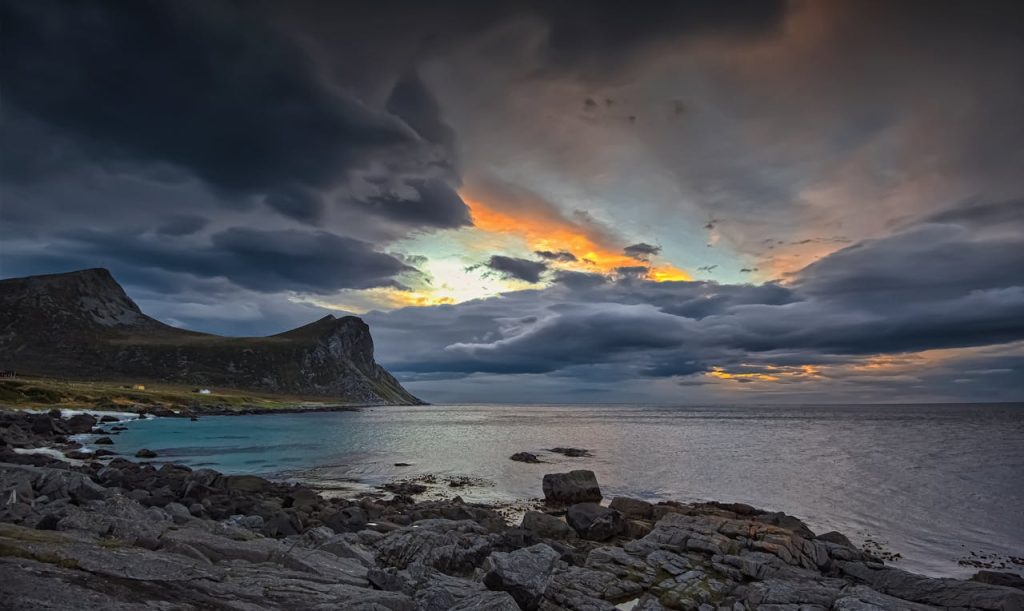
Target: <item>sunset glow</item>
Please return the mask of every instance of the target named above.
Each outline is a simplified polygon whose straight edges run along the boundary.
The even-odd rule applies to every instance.
[[[489,206],[483,202],[463,194],[463,199],[469,207],[476,229],[486,232],[520,237],[529,250],[567,251],[576,257],[577,261],[559,262],[558,267],[569,270],[594,273],[614,274],[618,269],[640,266],[648,267],[645,278],[659,282],[687,280],[692,279],[688,273],[670,264],[652,265],[622,253],[623,244],[617,247],[610,243],[606,236],[596,236],[581,224],[554,215],[530,214],[533,210],[503,211]]]

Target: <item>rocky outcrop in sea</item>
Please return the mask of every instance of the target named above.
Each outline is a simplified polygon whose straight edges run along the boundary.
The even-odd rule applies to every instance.
[[[647,611],[663,609],[793,611],[834,610],[838,611],[955,609],[1024,610],[1021,579],[1008,574],[979,574],[979,580],[933,579],[893,568],[836,533],[815,534],[796,517],[738,504],[649,502],[620,496],[605,506],[596,477],[586,470],[545,477],[545,502],[511,525],[494,508],[453,500],[418,502],[400,492],[390,497],[326,498],[311,488],[172,464],[142,464],[119,458],[69,462],[38,454],[17,453],[11,446],[54,439],[26,424],[17,435],[0,435],[0,607],[20,609],[356,609],[367,610],[520,609],[596,611],[624,608]],[[35,416],[7,416],[0,423],[2,430]]]

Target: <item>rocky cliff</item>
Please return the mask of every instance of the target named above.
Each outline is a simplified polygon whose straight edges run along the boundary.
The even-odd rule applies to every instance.
[[[0,368],[27,374],[92,379],[148,380],[331,398],[346,403],[389,404],[412,404],[421,402],[405,390],[395,378],[373,360],[373,343],[368,326],[360,318],[327,316],[308,325],[273,336],[253,338],[231,338],[173,328],[144,314],[106,269],[92,269],[69,273],[0,280]]]

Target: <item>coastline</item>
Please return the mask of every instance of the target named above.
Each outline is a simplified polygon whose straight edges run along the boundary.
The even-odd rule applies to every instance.
[[[311,608],[331,604],[348,608],[427,609],[762,609],[924,609],[933,608],[1024,609],[1024,590],[981,581],[922,577],[891,567],[869,552],[855,548],[839,533],[814,534],[798,518],[738,504],[665,502],[656,504],[625,498],[613,499],[609,508],[593,502],[601,497],[596,480],[581,485],[543,486],[557,504],[539,505],[516,524],[508,524],[500,508],[467,503],[461,500],[417,501],[405,490],[348,498],[326,498],[308,487],[169,464],[157,467],[120,458],[66,462],[48,456],[17,454],[15,445],[62,451],[71,447],[62,431],[83,429],[89,418],[4,412],[0,456],[4,506],[0,518],[0,561],[8,578],[0,587],[5,600],[19,601],[19,608],[59,607],[88,599],[90,608],[139,608],[159,600],[185,608]],[[1015,584],[1013,576],[982,573],[979,579]]]
[[[76,380],[26,376],[0,380],[0,412],[7,410],[26,410],[44,412],[56,409],[106,413],[114,412],[165,417],[195,418],[207,415],[249,415],[314,412],[352,411],[369,407],[416,405],[426,405],[426,403],[353,402],[341,403],[316,396],[277,394],[232,388],[212,390],[208,393],[201,393],[199,388],[179,384],[113,380]]]

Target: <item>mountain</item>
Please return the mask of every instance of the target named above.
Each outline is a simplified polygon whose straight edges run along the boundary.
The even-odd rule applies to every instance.
[[[423,403],[404,389],[397,380],[373,360],[373,343],[368,325],[356,316],[326,317],[296,329],[268,337],[231,338],[185,330],[166,325],[144,314],[106,269],[89,269],[76,272],[0,280],[0,370],[14,370],[20,373],[73,378],[168,382],[306,396],[329,397],[340,402],[367,404],[416,404]]]

